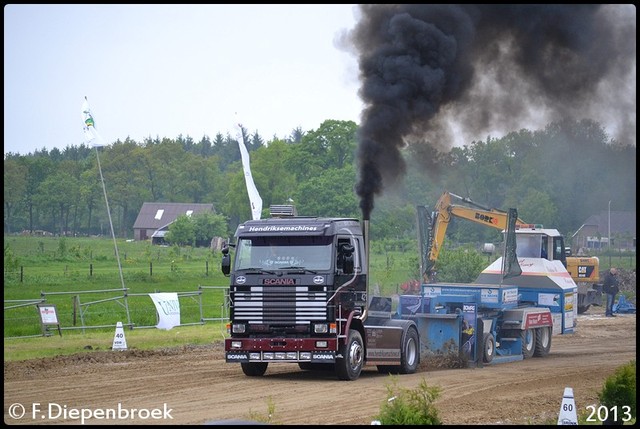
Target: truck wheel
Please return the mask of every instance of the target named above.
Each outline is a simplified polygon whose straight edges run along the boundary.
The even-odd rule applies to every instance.
[[[485,333],[483,336],[483,363],[490,363],[493,359],[495,355],[496,351],[496,347],[495,338],[492,333]]]
[[[268,366],[268,362],[242,362],[241,365],[243,371],[245,375],[250,376],[263,376],[266,371]]]
[[[543,327],[537,329],[536,336],[534,356],[539,357],[543,357],[549,354],[551,346],[551,327]]]
[[[401,364],[399,370],[400,374],[410,374],[415,372],[418,366],[420,354],[419,353],[419,337],[417,332],[413,327],[408,329],[404,337],[401,352]]]
[[[522,331],[521,330],[522,350],[523,358],[527,359],[532,357],[534,353],[535,349],[536,339],[536,333],[534,329],[527,329]]]
[[[339,353],[342,357],[336,359],[335,367],[336,373],[339,379],[349,381],[356,380],[359,376],[363,367],[364,359],[364,350],[362,337],[358,331],[350,328],[347,342],[339,347]]]

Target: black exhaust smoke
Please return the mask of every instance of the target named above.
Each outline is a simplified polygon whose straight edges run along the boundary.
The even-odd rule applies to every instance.
[[[405,174],[405,164],[400,150],[407,144],[420,145],[414,152],[427,172],[437,173],[437,155],[450,151],[456,135],[474,140],[497,127],[509,131],[523,128],[534,120],[541,124],[573,117],[597,116],[599,112],[606,111],[606,121],[614,119],[618,133],[635,139],[635,7],[631,5],[540,5],[534,4],[452,5],[448,4],[386,5],[359,5],[361,17],[347,39],[358,55],[361,84],[359,94],[365,105],[358,133],[358,181],[356,189],[364,219],[369,219],[374,206],[374,196]]]

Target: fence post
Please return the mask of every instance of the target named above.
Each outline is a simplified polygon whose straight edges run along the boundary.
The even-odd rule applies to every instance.
[[[150,271],[150,276],[152,276],[152,270],[153,272],[152,265],[152,261],[150,261],[150,269],[149,267]]]
[[[92,277],[93,268],[93,264],[91,262],[90,267],[90,277]]]
[[[73,306],[73,326],[76,326],[77,322],[77,295],[71,297],[73,302],[72,304]]]
[[[20,272],[20,283],[23,283],[23,271],[24,267],[22,266],[21,265]]]

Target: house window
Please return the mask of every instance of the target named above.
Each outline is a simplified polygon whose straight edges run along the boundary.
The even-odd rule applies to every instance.
[[[606,237],[600,237],[602,238],[586,236],[587,244],[587,248],[592,249],[598,249],[605,248],[608,242],[608,238]]]
[[[164,211],[164,209],[158,209],[156,213],[155,218],[156,220],[160,220],[162,218]]]

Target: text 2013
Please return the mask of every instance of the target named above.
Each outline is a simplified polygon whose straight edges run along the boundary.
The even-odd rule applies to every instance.
[[[603,422],[610,419],[616,421],[621,421],[626,422],[632,419],[632,416],[630,410],[630,406],[624,406],[620,407],[620,411],[618,406],[613,406],[609,408],[603,405],[598,406],[590,405],[586,407],[590,412],[588,417],[586,419],[587,422]]]

